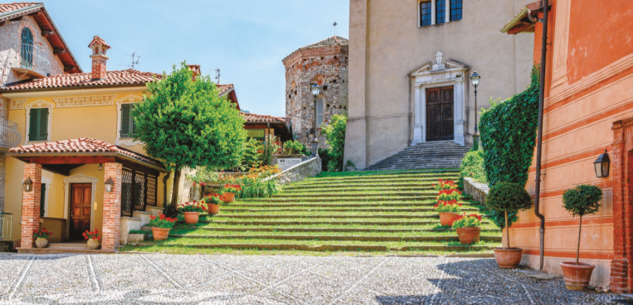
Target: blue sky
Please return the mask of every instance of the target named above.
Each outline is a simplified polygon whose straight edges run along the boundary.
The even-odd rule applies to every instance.
[[[130,54],[136,50],[141,57],[136,70],[154,72],[171,71],[171,66],[185,60],[190,64],[201,64],[202,73],[214,76],[216,67],[221,69],[220,83],[234,83],[241,108],[257,114],[285,115],[285,72],[281,60],[298,48],[334,35],[332,23],[337,21],[336,34],[348,38],[349,10],[349,0],[268,0],[264,1],[246,0],[184,0],[176,1],[156,0],[150,1],[144,0],[122,1],[52,0],[43,2],[85,73],[91,69],[90,50],[87,46],[94,35],[99,35],[113,47],[109,52],[108,70],[127,69],[131,61]]]

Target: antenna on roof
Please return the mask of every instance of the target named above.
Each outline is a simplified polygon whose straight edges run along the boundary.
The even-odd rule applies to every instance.
[[[221,74],[220,73],[220,69],[218,68],[215,69],[216,74],[215,78],[216,82],[216,84],[220,84],[220,78]]]
[[[334,36],[336,36],[336,30],[337,22],[335,22],[333,23],[334,31]]]
[[[121,66],[125,66],[132,69],[135,69],[135,65],[138,65],[140,60],[140,55],[136,56],[137,50],[135,50],[131,55],[129,54],[127,54],[131,56],[132,62],[131,60],[131,65],[118,65]]]

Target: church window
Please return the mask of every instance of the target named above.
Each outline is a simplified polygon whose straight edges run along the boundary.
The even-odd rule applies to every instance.
[[[446,0],[436,0],[436,24],[445,23],[446,21]]]
[[[463,0],[451,0],[450,11],[451,17],[450,15],[450,20],[453,21],[461,20],[462,18],[462,8],[463,4],[462,3]]]
[[[431,25],[432,21],[432,2],[428,1],[426,2],[420,2],[420,26],[426,26]]]
[[[29,69],[33,67],[33,34],[29,28],[25,27],[22,31],[21,36],[21,67]]]

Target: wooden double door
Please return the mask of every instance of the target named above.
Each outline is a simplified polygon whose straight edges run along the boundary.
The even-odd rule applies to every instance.
[[[454,86],[447,86],[449,87],[433,88],[426,89],[426,141],[454,140]]]
[[[87,230],[90,230],[91,224],[91,209],[92,205],[91,201],[92,197],[92,186],[91,182],[86,184],[71,184],[70,208],[71,208],[70,220],[69,239],[72,240],[82,240],[85,238],[81,235]]]

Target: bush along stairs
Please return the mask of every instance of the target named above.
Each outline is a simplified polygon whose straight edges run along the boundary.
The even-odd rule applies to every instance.
[[[439,141],[422,143],[407,148],[368,167],[368,170],[401,170],[424,169],[459,168],[463,158],[470,148],[459,145],[451,141]]]
[[[254,199],[242,199],[227,205],[222,205],[220,214],[210,217],[194,226],[179,224],[172,230],[169,241],[144,244],[170,252],[179,248],[192,248],[252,250],[339,251],[382,252],[386,253],[415,254],[489,253],[501,243],[501,231],[484,217],[482,223],[481,241],[471,245],[461,245],[455,231],[448,227],[441,227],[438,214],[434,210],[437,193],[432,186],[440,179],[458,179],[458,170],[434,170],[430,171],[387,172],[362,172],[334,174],[323,173],[323,177],[310,178],[286,187],[283,192],[270,198]],[[462,212],[479,213],[478,205],[462,199]]]

